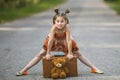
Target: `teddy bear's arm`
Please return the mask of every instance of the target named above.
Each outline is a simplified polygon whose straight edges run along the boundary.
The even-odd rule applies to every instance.
[[[56,72],[57,68],[55,66],[53,69],[52,67],[51,73],[52,73]]]
[[[69,70],[66,66],[64,69],[66,73],[69,73]]]

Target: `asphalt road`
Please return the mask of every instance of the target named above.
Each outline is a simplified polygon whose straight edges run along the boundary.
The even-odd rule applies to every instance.
[[[103,0],[68,0],[65,4],[55,7],[57,8],[61,7],[61,11],[64,11],[65,9],[69,9],[72,11],[71,12],[68,16],[70,20],[71,33],[76,41],[80,49],[81,53],[85,55],[91,62],[99,68],[104,71],[104,74],[95,74],[89,73],[90,69],[79,61],[78,62],[78,73],[79,73],[78,77],[69,77],[64,80],[116,80],[120,80],[120,16],[119,16],[112,10],[107,7],[102,1]],[[43,42],[49,31],[52,24],[52,18],[54,14],[53,8],[45,12],[36,14],[30,17],[25,18],[17,20],[3,24],[0,25],[0,80],[49,80],[51,78],[43,78],[42,71],[42,61],[41,61],[35,66],[29,70],[29,74],[30,75],[17,77],[15,76],[16,72],[23,68],[37,53],[41,50]]]

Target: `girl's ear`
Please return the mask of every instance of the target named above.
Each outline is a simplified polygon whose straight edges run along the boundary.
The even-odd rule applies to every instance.
[[[68,22],[70,21],[66,20],[66,24],[70,23]]]

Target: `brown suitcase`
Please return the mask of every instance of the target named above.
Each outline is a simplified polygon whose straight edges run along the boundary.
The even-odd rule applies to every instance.
[[[68,75],[66,76],[78,76],[77,65],[77,58],[75,57],[71,59],[72,60],[67,61],[66,66],[68,67],[69,71]],[[52,60],[50,59],[51,60],[47,60],[44,58],[42,59],[43,67],[43,76],[46,78],[50,78],[51,76],[50,77],[51,73],[50,75],[51,70],[53,67]],[[56,56],[58,57],[54,57],[54,58],[61,57],[61,56]],[[63,57],[64,56],[62,56],[62,57]]]

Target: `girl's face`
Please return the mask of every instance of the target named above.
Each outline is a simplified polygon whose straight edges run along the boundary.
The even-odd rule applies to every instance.
[[[65,27],[66,23],[66,20],[62,17],[60,16],[56,18],[55,23],[56,27],[59,29],[63,29]]]

